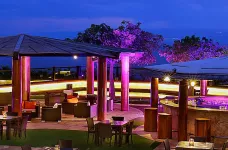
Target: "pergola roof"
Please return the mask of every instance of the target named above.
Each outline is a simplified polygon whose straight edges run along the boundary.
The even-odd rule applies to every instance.
[[[113,58],[119,58],[120,53],[124,53],[127,52],[131,53],[140,52],[138,51],[133,51],[135,50],[117,48],[101,46],[96,45],[92,44],[83,43],[75,42],[71,42],[58,39],[44,37],[36,36],[32,36],[24,34],[20,34],[20,35],[13,36],[3,37],[0,38],[0,56],[13,56],[17,55],[26,56],[70,56],[74,55],[81,56],[99,56]]]
[[[165,76],[166,75],[171,75],[173,79],[174,78],[181,79],[198,79],[217,80],[227,80],[228,78],[228,57],[222,57],[218,58],[214,58],[201,60],[185,62],[176,63],[160,65],[149,66],[145,67],[145,72],[146,70],[147,74],[153,77],[157,77],[160,78]]]

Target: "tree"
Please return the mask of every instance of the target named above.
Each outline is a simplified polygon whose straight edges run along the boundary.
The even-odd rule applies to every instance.
[[[165,57],[167,61],[171,63],[176,62],[181,62],[194,60],[198,60],[207,58],[218,57],[222,56],[226,53],[224,53],[225,47],[220,46],[219,43],[215,42],[212,40],[205,37],[202,38],[194,36],[190,36],[192,37],[187,36],[184,38],[183,39],[174,41],[173,45],[172,46],[168,45],[164,45],[164,49],[159,51],[160,56],[161,56]]]
[[[86,29],[83,33],[78,33],[78,34],[77,38],[73,40],[69,39],[65,39],[67,40],[80,42],[84,42],[93,44],[109,46],[121,48],[125,48],[135,50],[142,50],[142,53],[138,53],[134,56],[130,58],[130,63],[141,65],[150,64],[155,62],[156,60],[154,56],[153,57],[153,52],[158,50],[161,46],[163,41],[163,37],[160,35],[153,34],[145,31],[140,28],[141,23],[138,23],[134,24],[128,21],[123,21],[120,26],[116,29],[115,30],[113,29],[109,26],[103,23],[104,24],[96,25],[92,24],[90,28]],[[110,85],[109,90],[111,98],[113,98],[113,100],[115,96],[114,85],[113,74],[113,70],[114,64],[119,60],[107,59],[110,64],[110,75],[109,73]]]
[[[119,27],[118,29],[114,30],[114,33],[116,37],[115,41],[112,46],[116,47],[125,48],[136,50],[142,50],[143,53],[138,53],[134,56],[130,58],[130,62],[133,64],[144,65],[153,64],[156,60],[157,59],[153,56],[153,52],[159,50],[162,45],[163,41],[163,37],[160,35],[153,34],[149,32],[145,31],[141,29],[141,23],[132,24],[131,22],[127,21],[123,21]]]
[[[93,24],[82,33],[81,32],[79,33],[78,34],[77,38],[76,38],[72,40],[68,38],[65,40],[79,42],[83,42],[92,44],[108,46],[112,46],[114,42],[116,39],[115,35],[113,33],[113,29],[109,26],[104,23],[103,23],[99,25],[97,25]],[[108,59],[109,65],[110,63],[109,79],[110,83],[109,88],[109,94],[111,98],[111,99],[115,99],[115,89],[114,84],[113,71],[114,65],[117,60],[112,59]]]

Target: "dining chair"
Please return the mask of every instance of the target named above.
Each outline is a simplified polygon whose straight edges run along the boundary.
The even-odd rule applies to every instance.
[[[17,130],[19,134],[19,138],[23,137],[22,136],[22,132],[24,132],[25,139],[26,137],[27,124],[28,122],[29,117],[27,114],[25,117],[24,115],[21,119],[18,127]]]
[[[114,134],[112,132],[112,128],[111,123],[106,124],[108,123],[100,123],[98,124],[98,128],[99,142],[100,140],[99,144],[100,143],[100,141],[102,146],[102,141],[107,138],[109,139],[109,145],[111,146],[112,137]]]
[[[124,117],[120,116],[112,116],[113,121],[124,121]]]
[[[31,146],[25,145],[26,146],[21,146],[21,149],[24,150],[32,150]]]
[[[206,137],[196,136],[191,136],[190,138],[194,139],[194,142],[206,142],[207,140],[207,138]]]
[[[166,139],[162,142],[164,143],[165,150],[172,150],[170,148],[170,144],[168,139]]]
[[[73,144],[72,140],[59,140],[59,142],[58,143],[61,149],[64,148],[73,148]]]
[[[86,118],[88,130],[87,133],[87,144],[89,141],[89,137],[91,133],[93,135],[93,139],[94,141],[95,133],[95,127],[93,118]]]
[[[133,135],[132,137],[133,133],[133,129],[134,121],[130,121],[128,125],[126,127],[126,132],[123,132],[123,136],[124,134],[126,138],[131,138],[131,144],[133,144]],[[130,141],[128,141],[128,144],[130,144]]]
[[[18,112],[6,112],[7,116],[18,116]]]

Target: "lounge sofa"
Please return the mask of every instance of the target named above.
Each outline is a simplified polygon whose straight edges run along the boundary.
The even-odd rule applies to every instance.
[[[74,105],[74,117],[82,118],[95,117],[97,116],[97,104],[91,105],[89,105],[89,107],[87,102],[83,102],[79,101],[78,103]]]
[[[58,105],[55,109],[54,106],[46,106],[42,107],[42,111],[41,120],[42,122],[49,121],[56,121],[60,122],[61,120],[62,109],[62,105],[60,104],[56,104]]]
[[[62,112],[66,114],[70,114],[73,115],[74,113],[74,105],[78,103],[76,103],[62,102]]]
[[[45,95],[45,105],[48,106],[52,106],[56,103],[62,103],[65,99],[65,94],[63,93],[54,93],[46,92]]]
[[[5,106],[13,104],[12,103],[12,93],[10,92],[8,93],[0,93],[0,106]]]
[[[37,105],[35,101],[23,101],[22,104],[22,112],[26,112],[31,113],[31,117],[30,115],[31,118],[36,118],[40,117],[40,106],[38,103]],[[10,105],[8,105],[8,112],[11,112],[12,110],[12,106]]]

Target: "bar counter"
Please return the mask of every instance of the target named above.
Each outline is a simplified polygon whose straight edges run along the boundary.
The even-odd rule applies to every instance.
[[[214,136],[228,136],[228,110],[224,110],[208,108],[201,108],[192,106],[188,106],[188,117],[187,124],[188,122],[187,131],[189,133],[195,134],[195,119],[198,118],[207,118],[211,120],[211,135]],[[163,107],[164,113],[167,113],[172,115],[172,129],[174,130],[178,130],[178,109],[179,105],[170,100],[169,101],[165,100],[160,100],[160,104],[164,106]],[[225,140],[219,140],[218,141],[222,142]]]

